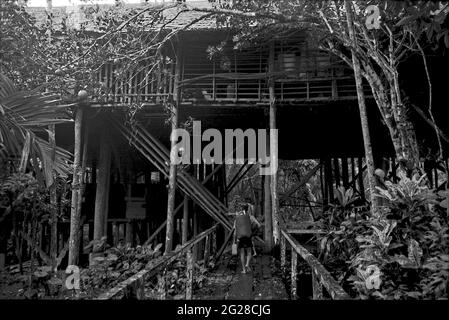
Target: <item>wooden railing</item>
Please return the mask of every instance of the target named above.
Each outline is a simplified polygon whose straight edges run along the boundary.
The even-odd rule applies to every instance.
[[[97,299],[102,300],[106,300],[116,298],[121,295],[128,298],[146,299],[144,290],[146,280],[148,280],[184,254],[186,255],[187,266],[186,267],[186,275],[187,279],[186,284],[186,290],[185,299],[192,299],[193,293],[194,271],[194,261],[193,248],[202,241],[205,241],[204,250],[204,261],[206,265],[211,255],[211,248],[210,241],[218,225],[214,225],[214,226],[201,233],[171,253],[165,255],[152,261],[142,270],[105,293],[101,294]],[[165,281],[164,277],[165,273],[163,273],[163,282]]]
[[[287,245],[291,246],[291,266],[290,270],[291,286],[291,298],[296,300],[298,296],[297,277],[297,270],[298,254],[307,263],[311,270],[313,299],[316,300],[320,300],[324,298],[323,289],[324,288],[332,299],[337,300],[347,300],[351,298],[349,296],[332,276],[319,261],[315,256],[314,256],[305,248],[290,234],[285,230],[281,230],[281,268],[285,274],[289,273],[286,267],[286,253]]]

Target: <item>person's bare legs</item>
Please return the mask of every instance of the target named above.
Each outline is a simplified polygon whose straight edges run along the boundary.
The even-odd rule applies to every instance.
[[[252,247],[247,247],[249,248],[246,248],[247,257],[246,257],[247,259],[245,267],[247,270],[251,270],[250,263],[252,256]]]
[[[242,273],[246,273],[245,262],[245,248],[240,248],[240,257],[242,268]]]

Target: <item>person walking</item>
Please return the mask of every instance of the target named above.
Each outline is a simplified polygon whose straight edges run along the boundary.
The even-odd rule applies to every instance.
[[[251,267],[250,265],[252,257],[253,244],[252,239],[252,223],[256,224],[259,228],[260,224],[249,209],[250,209],[249,204],[245,203],[239,206],[239,211],[235,212],[234,231],[234,243],[237,243],[237,247],[240,252],[240,258],[242,266],[242,273],[246,273],[251,271]]]

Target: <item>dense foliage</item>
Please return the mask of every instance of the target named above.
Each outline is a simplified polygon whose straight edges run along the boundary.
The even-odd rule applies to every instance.
[[[400,181],[396,183],[386,182],[386,189],[379,189],[378,196],[387,200],[380,216],[372,216],[366,212],[356,213],[355,208],[350,207],[339,211],[339,222],[334,219],[334,210],[329,211],[325,218],[330,233],[321,239],[321,248],[324,260],[330,269],[337,270],[339,281],[354,295],[361,298],[402,299],[413,298],[418,299],[431,299],[448,298],[447,286],[449,275],[449,226],[446,212],[447,200],[447,193],[436,193],[425,186],[425,176],[408,178],[405,174],[400,174]]]

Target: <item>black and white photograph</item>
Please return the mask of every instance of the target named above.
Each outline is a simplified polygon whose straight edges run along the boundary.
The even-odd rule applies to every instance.
[[[415,303],[449,299],[449,252],[449,1],[325,0],[0,0],[0,300],[23,309],[29,303],[70,303],[71,307],[104,303],[115,305],[138,300],[178,319],[233,318],[276,319],[284,307],[290,312],[315,301],[347,308],[361,300],[368,300],[371,309],[388,301]]]

